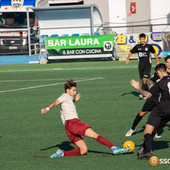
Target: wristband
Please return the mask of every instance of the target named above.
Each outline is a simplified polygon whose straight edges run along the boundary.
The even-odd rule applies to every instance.
[[[48,111],[50,110],[48,107],[44,108]]]

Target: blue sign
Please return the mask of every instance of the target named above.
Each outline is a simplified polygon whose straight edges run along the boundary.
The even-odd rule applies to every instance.
[[[162,41],[162,32],[153,32],[151,35],[151,39],[156,42],[158,42]]]

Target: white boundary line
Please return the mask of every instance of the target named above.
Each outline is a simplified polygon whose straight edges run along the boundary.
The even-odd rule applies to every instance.
[[[60,82],[62,83],[58,83],[43,85],[37,86],[33,86],[25,88],[14,89],[2,91],[0,91],[0,93],[11,92],[19,91],[31,89],[41,88],[45,87],[54,86],[66,83],[64,82]],[[100,77],[96,78],[92,78],[81,80],[74,81],[77,82],[92,81],[95,80],[103,79],[103,77]]]
[[[34,82],[47,81],[53,81],[62,80],[66,80],[66,78],[64,79],[65,78],[61,79],[34,79],[30,80],[32,79],[28,80],[0,80],[0,83],[5,83],[12,82],[10,83],[15,82]],[[80,79],[80,80],[85,78],[73,78],[76,79]]]
[[[43,69],[38,69],[22,70],[0,70],[1,73],[6,72],[26,72],[41,71],[62,71],[77,70],[96,70],[101,69],[99,70],[104,69],[127,69],[132,68],[136,68],[139,66],[118,66],[114,67],[90,67],[74,68],[59,68]]]

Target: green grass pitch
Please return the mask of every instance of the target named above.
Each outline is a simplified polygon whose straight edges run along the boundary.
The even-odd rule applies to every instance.
[[[65,63],[60,63],[44,65],[1,65],[0,68],[0,156],[0,170],[46,170],[67,169],[71,170],[86,169],[94,170],[107,169],[123,170],[163,169],[165,170],[169,168],[169,165],[158,165],[154,167],[149,164],[149,161],[143,160],[137,160],[136,154],[137,150],[143,142],[143,131],[148,115],[144,117],[138,127],[136,133],[132,136],[126,139],[125,134],[130,127],[134,118],[142,107],[145,101],[138,99],[136,90],[128,83],[132,79],[139,80],[137,65],[138,61],[130,61],[129,65],[125,65],[125,62],[111,61],[103,62],[87,62]],[[87,155],[52,159],[48,158],[59,148],[66,150],[70,150],[76,146],[69,144],[69,140],[65,133],[60,117],[59,107],[52,108],[45,116],[40,114],[41,108],[46,107],[64,92],[63,85],[67,79],[72,79],[78,82],[77,92],[81,94],[81,99],[76,104],[78,113],[81,120],[90,124],[95,131],[110,140],[117,146],[122,147],[124,141],[131,140],[135,143],[135,151],[131,154],[113,156],[110,150],[106,147],[91,139],[84,137],[89,150]],[[154,140],[153,147],[153,154],[159,158],[170,158],[169,149],[170,137],[169,139],[170,122],[162,131],[162,138]],[[157,63],[153,59],[153,67]],[[152,68],[152,73],[155,71]]]

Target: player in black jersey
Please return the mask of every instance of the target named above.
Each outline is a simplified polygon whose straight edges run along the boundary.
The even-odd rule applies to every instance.
[[[146,126],[144,132],[144,139],[143,147],[139,149],[138,152],[138,158],[141,159],[149,159],[149,158],[154,155],[151,153],[153,137],[159,128],[165,126],[165,124],[169,122],[170,120],[170,76],[168,76],[165,66],[159,65],[156,67],[156,71],[159,77],[163,77],[162,78],[157,80],[156,82],[150,90],[150,92],[144,90],[140,88],[139,83],[134,80],[131,80],[131,85],[138,90],[142,94],[147,98],[149,98],[152,96],[156,96],[160,94],[161,98],[160,97],[160,102],[155,106],[150,115],[147,121]],[[145,153],[142,152],[142,148],[144,148]]]
[[[166,58],[165,56],[165,64],[167,68],[167,72],[169,76],[170,74],[170,56],[169,54]],[[159,78],[156,72],[152,75],[152,76],[149,83],[151,88],[151,86],[154,86],[152,85],[156,82],[157,78],[158,80]]]
[[[159,96],[157,96],[157,97],[153,99],[153,97],[150,98],[146,100],[145,104],[144,104],[142,109],[136,116],[133,122],[131,129],[129,129],[127,133],[124,135],[127,137],[132,136],[132,135],[135,131],[137,126],[142,119],[148,112],[152,111],[154,107],[155,107],[158,102],[158,100]],[[170,55],[169,55],[165,58],[165,62],[167,73],[169,76],[170,74]],[[153,76],[151,77],[150,82],[150,87],[152,87],[155,82],[159,79],[159,77],[156,72],[155,72]],[[155,138],[161,138],[161,136],[158,136],[156,133]],[[164,65],[163,63],[162,65]]]
[[[159,101],[159,94],[156,96],[152,96],[146,100],[146,101],[143,106],[142,110],[137,114],[134,120],[131,128],[125,135],[127,137],[131,136],[135,131],[137,126],[144,116],[149,112],[153,110],[153,109]],[[165,64],[161,64],[163,63],[159,64],[155,67],[155,69],[159,66],[161,66],[165,68],[166,70],[166,68]],[[161,138],[161,136],[159,136],[156,134],[155,133],[155,138]],[[158,79],[162,77],[157,76],[158,78]]]
[[[142,83],[142,89],[148,91],[149,89],[147,83],[148,78],[150,78],[151,66],[151,58],[150,53],[153,53],[157,61],[157,64],[159,64],[159,60],[157,55],[152,45],[150,44],[146,44],[146,35],[143,33],[139,35],[140,44],[138,44],[130,50],[130,52],[127,58],[126,63],[127,65],[129,62],[129,60],[133,53],[138,53],[139,66],[138,64],[139,75]],[[140,98],[143,98],[141,97],[143,96],[139,95]]]

